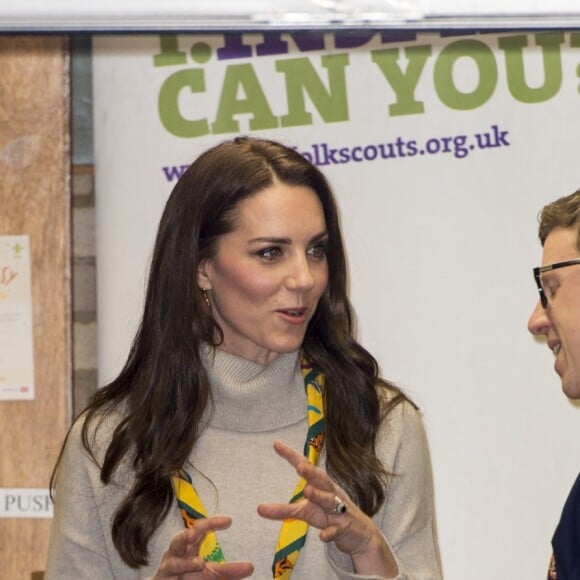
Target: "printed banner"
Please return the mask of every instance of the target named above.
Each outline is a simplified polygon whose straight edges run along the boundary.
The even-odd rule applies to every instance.
[[[320,166],[334,188],[339,203],[350,269],[350,293],[357,315],[358,338],[378,358],[384,376],[398,383],[421,407],[432,454],[439,535],[446,579],[475,580],[493,577],[533,578],[547,569],[551,536],[565,497],[577,471],[578,411],[564,401],[547,346],[529,335],[525,325],[537,298],[531,271],[542,255],[537,239],[537,213],[544,204],[578,188],[580,32],[557,31],[446,35],[389,31],[268,33],[97,37],[94,42],[94,69],[98,246],[99,374],[104,383],[121,369],[139,318],[150,253],[161,210],[178,177],[204,149],[243,133],[280,140]]]

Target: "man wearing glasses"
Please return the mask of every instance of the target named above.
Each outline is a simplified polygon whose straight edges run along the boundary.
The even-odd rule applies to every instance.
[[[536,267],[533,271],[540,298],[528,322],[528,329],[533,335],[545,335],[549,347],[555,355],[555,370],[561,379],[563,392],[571,399],[580,399],[580,189],[574,193],[544,206],[539,219],[539,237],[543,247],[542,266]],[[580,478],[579,474],[564,507],[561,518],[552,540],[553,555],[548,576],[549,580],[580,580]]]

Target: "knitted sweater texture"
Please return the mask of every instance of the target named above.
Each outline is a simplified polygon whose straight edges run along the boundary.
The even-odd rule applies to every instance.
[[[272,578],[271,568],[280,522],[265,520],[258,515],[256,508],[259,503],[288,501],[298,479],[293,468],[275,454],[272,444],[276,440],[281,440],[302,452],[307,431],[305,391],[297,353],[282,354],[265,366],[217,350],[214,355],[208,350],[203,353],[211,384],[213,404],[206,414],[206,425],[185,468],[193,479],[193,483],[209,515],[223,514],[233,517],[232,527],[217,534],[227,561],[251,561],[256,569],[252,578],[267,580]],[[131,475],[129,469],[120,469],[113,484],[105,486],[100,482],[100,471],[84,449],[81,440],[82,421],[76,421],[67,441],[57,484],[54,516],[45,580],[136,580],[153,577],[173,535],[184,529],[176,504],[149,543],[149,566],[136,570],[131,569],[121,560],[112,543],[110,528],[115,510],[130,487]],[[424,432],[419,415],[412,405],[403,402],[392,411],[382,425],[376,451],[388,472],[395,474],[390,480],[386,502],[373,518],[382,531],[398,562],[400,573],[398,579],[438,580],[441,576],[434,526],[433,501],[430,461]],[[374,577],[353,574],[350,558],[332,545],[319,541],[318,530],[311,528],[292,577],[297,580],[369,579]],[[109,417],[96,432],[95,447],[97,458],[102,457],[117,421]],[[324,452],[318,466],[325,468]]]

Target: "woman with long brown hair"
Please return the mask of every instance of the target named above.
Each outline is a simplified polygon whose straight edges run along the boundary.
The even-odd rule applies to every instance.
[[[168,200],[157,233],[142,319],[127,361],[118,377],[99,391],[69,433],[53,476],[55,511],[47,569],[47,578],[244,578],[254,573],[257,578],[440,578],[429,457],[422,424],[415,408],[395,386],[379,378],[377,361],[352,337],[352,312],[347,293],[346,262],[335,201],[329,185],[318,169],[291,148],[268,140],[240,137],[207,150],[185,171]]]

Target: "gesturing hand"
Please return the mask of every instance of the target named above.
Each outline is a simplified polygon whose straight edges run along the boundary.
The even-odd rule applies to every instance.
[[[304,490],[304,499],[292,504],[265,503],[258,506],[258,513],[265,518],[279,520],[290,518],[300,519],[321,530],[319,537],[324,542],[334,542],[339,550],[350,555],[357,573],[382,575],[388,578],[396,577],[398,572],[395,560],[375,523],[349,498],[347,493],[331,480],[325,471],[312,465],[306,457],[280,441],[275,441],[274,446],[275,451],[295,468],[298,475],[306,480],[307,484]]]
[[[153,580],[169,579],[174,580],[236,580],[248,577],[253,573],[253,565],[249,562],[241,562],[221,563],[207,562],[199,555],[199,546],[205,535],[211,530],[220,530],[227,529],[231,524],[231,518],[224,516],[216,516],[198,520],[194,527],[178,533],[172,538],[168,549],[163,556],[158,570]]]

